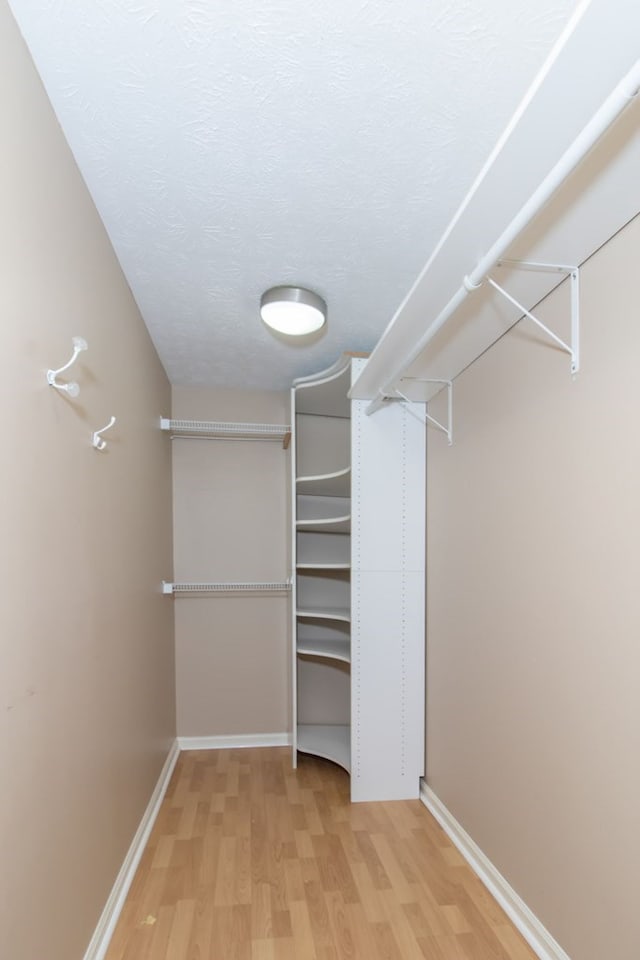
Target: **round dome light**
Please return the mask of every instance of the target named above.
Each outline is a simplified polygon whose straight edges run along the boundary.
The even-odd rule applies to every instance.
[[[262,295],[260,307],[261,316],[264,322],[273,329],[281,333],[292,336],[303,336],[314,332],[322,327],[326,319],[327,308],[323,298],[304,288],[289,286],[279,286],[270,289]]]

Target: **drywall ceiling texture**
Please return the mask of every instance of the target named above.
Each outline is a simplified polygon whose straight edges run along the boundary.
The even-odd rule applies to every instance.
[[[366,0],[336,0],[212,3],[207,0],[142,0],[78,5],[55,0],[11,0],[11,4],[172,383],[281,389],[295,377],[331,364],[342,349],[371,349],[417,275],[576,4],[575,0]],[[280,283],[303,283],[323,295],[330,308],[325,332],[306,344],[286,342],[266,329],[258,319],[258,301],[263,290]]]

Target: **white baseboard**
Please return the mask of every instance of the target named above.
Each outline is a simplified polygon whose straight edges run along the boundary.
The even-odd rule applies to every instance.
[[[185,751],[196,750],[212,750],[236,748],[287,746],[292,744],[292,734],[284,732],[285,733],[249,734],[191,737],[178,737],[178,744],[180,749]]]
[[[114,884],[106,904],[84,956],[84,960],[103,960],[130,887],[164,797],[180,751],[177,740],[174,740],[144,814]]]
[[[421,781],[420,799],[442,827],[445,832],[536,954],[542,960],[571,960],[566,953],[540,921],[524,902],[425,782]]]

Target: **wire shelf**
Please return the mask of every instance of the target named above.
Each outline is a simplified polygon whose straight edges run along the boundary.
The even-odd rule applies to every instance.
[[[208,582],[174,583],[163,581],[162,592],[166,594],[185,595],[219,593],[229,594],[240,593],[283,593],[291,590],[291,583],[287,581],[273,582]]]
[[[161,418],[161,429],[169,431],[172,436],[209,438],[214,439],[237,439],[270,440],[285,442],[290,435],[292,429],[289,425],[254,423],[187,420]]]

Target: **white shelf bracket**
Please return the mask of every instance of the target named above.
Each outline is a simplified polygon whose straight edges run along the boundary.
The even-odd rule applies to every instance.
[[[398,388],[394,388],[395,393],[407,404],[407,410],[414,416],[426,424],[430,424],[440,431],[446,434],[449,447],[453,442],[453,381],[433,378],[412,378],[407,377],[402,380],[411,380],[415,382],[428,383],[436,383],[441,384],[447,387],[447,425],[445,425],[429,414],[426,402],[424,416],[415,409],[415,405],[420,401],[413,401],[399,390]]]
[[[580,362],[579,345],[580,318],[579,309],[579,267],[575,266],[524,261],[500,260],[497,265],[544,272],[555,272],[569,276],[571,285],[571,344],[567,343],[559,337],[494,280],[490,276],[486,278],[490,285],[506,299],[515,306],[565,352],[571,356],[571,374],[575,376],[579,371]]]
[[[396,398],[391,398],[380,390],[377,397],[369,403],[365,410],[365,414],[369,416],[381,409],[385,404]]]

